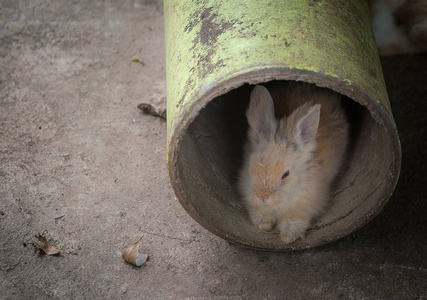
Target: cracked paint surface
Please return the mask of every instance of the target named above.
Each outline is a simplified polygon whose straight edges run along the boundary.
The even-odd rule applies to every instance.
[[[368,7],[363,0],[344,1],[306,1],[296,0],[271,2],[263,1],[225,0],[218,1],[208,0],[187,1],[182,0],[164,0],[165,13],[168,119],[168,141],[179,121],[185,114],[187,108],[207,90],[213,86],[219,85],[231,76],[236,76],[255,70],[283,67],[312,71],[322,76],[328,76],[344,81],[349,85],[357,84],[373,96],[378,105],[383,105],[390,114],[390,107],[369,18]]]

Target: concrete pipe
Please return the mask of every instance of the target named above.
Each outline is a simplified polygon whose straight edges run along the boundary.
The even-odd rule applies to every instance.
[[[209,0],[164,0],[164,9],[166,37],[167,103],[168,139],[167,160],[171,184],[180,203],[193,218],[211,232],[233,243],[253,248],[277,251],[311,248],[337,240],[359,229],[380,212],[392,194],[400,173],[401,151],[397,130],[393,119],[371,26],[367,0],[291,0],[285,1]],[[242,150],[248,126],[245,113],[253,85],[263,83],[267,88],[283,82],[301,81],[332,90],[344,96],[352,129],[347,161],[343,171],[333,186],[329,208],[309,227],[305,238],[290,244],[282,244],[275,234],[260,232],[250,221],[236,189],[237,178],[242,159]]]

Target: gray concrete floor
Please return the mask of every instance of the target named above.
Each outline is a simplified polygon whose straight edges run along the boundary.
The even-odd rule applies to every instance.
[[[361,230],[335,243],[306,251],[290,253],[274,253],[254,251],[231,245],[208,232],[189,217],[176,200],[168,181],[165,159],[166,123],[158,118],[142,114],[136,107],[155,86],[165,81],[163,6],[160,0],[120,1],[97,1],[0,0],[0,299],[427,299],[426,203],[427,187],[425,179],[427,168],[427,56],[421,55],[382,59],[384,72],[395,117],[401,136],[403,151],[403,167],[396,191],[382,213]],[[142,235],[141,251],[150,254],[150,260],[140,268],[124,263],[121,258],[122,251]],[[41,255],[33,250],[34,235],[43,232],[56,247],[65,252],[58,257]],[[145,65],[130,61],[133,55],[138,55]]]

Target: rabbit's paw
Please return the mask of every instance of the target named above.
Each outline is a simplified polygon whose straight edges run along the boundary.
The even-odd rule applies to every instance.
[[[257,219],[252,219],[252,223],[261,231],[267,232],[272,231],[275,226],[275,222],[273,220]]]
[[[305,234],[308,224],[298,221],[286,221],[288,222],[283,222],[279,224],[279,228],[280,232],[279,234],[279,238],[283,243],[288,244],[289,244],[301,238],[304,238]]]
[[[257,227],[259,230],[268,232],[272,230],[273,230],[274,226],[274,223],[272,222],[265,222],[267,223],[263,223],[257,224]]]

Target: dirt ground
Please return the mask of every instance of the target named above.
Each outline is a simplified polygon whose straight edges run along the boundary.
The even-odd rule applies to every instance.
[[[210,233],[191,219],[176,200],[168,181],[166,166],[166,123],[162,119],[143,114],[137,107],[150,93],[162,97],[159,87],[165,79],[163,7],[160,0],[92,1],[0,0],[0,293],[0,299],[427,299],[427,215],[425,174],[427,170],[427,57],[422,55],[383,59],[383,67],[403,149],[403,167],[396,191],[382,213],[363,229],[335,243],[307,251],[283,253],[258,252],[231,245]],[[137,240],[143,234],[141,251],[150,254],[149,261],[140,268],[125,263],[121,257],[123,250]],[[34,251],[35,234],[44,232],[54,246],[65,252],[59,256],[46,256]],[[136,54],[144,64],[130,61]]]

